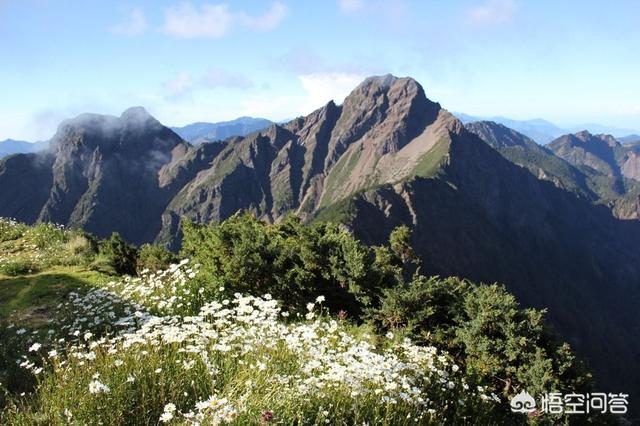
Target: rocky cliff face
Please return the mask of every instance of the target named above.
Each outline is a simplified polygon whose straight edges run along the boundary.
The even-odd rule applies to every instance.
[[[638,341],[640,254],[635,248],[640,236],[640,222],[616,220],[611,209],[638,208],[638,197],[625,204],[616,204],[630,193],[630,180],[614,170],[619,159],[615,143],[606,139],[590,142],[589,135],[578,135],[551,146],[564,160],[511,130],[485,123],[464,127],[461,122],[428,98],[416,80],[384,76],[366,79],[339,106],[331,102],[307,116],[242,137],[192,147],[140,109],[127,110],[120,118],[85,115],[61,125],[50,154],[14,156],[0,163],[0,214],[27,221],[48,220],[85,228],[103,237],[115,230],[134,243],[156,240],[178,248],[180,218],[186,216],[202,222],[222,220],[242,209],[274,222],[291,211],[310,221],[328,219],[344,221],[360,238],[371,243],[383,242],[395,226],[405,223],[413,228],[416,252],[422,256],[425,273],[463,276],[486,282],[502,281],[526,305],[548,308],[550,317],[564,337],[590,359],[604,385],[613,391],[640,389],[640,374],[623,368],[636,362],[640,353]],[[570,154],[573,145],[582,147]]]
[[[585,130],[576,134],[563,136],[551,142],[548,146],[555,154],[573,164],[592,168],[606,175],[618,178],[626,178],[640,180],[640,146],[632,144],[622,144],[610,135],[593,135]]]
[[[220,220],[240,210],[248,210],[267,220],[276,220],[286,213],[294,211],[307,218],[311,218],[319,211],[365,188],[401,180],[417,174],[426,175],[435,172],[440,161],[445,156],[449,128],[462,126],[454,117],[427,99],[421,86],[413,80],[384,76],[366,80],[347,97],[343,105],[338,106],[331,102],[308,116],[294,120],[283,126],[273,125],[265,131],[220,143],[221,149],[213,151],[195,178],[182,189],[170,204],[163,218],[163,237],[170,237],[180,216],[189,216],[201,221]]]

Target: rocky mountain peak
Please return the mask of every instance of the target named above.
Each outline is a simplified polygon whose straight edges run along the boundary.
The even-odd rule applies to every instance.
[[[585,142],[592,138],[593,135],[587,130],[581,130],[583,131],[576,132],[573,136],[581,141]]]
[[[120,118],[123,122],[133,124],[147,125],[151,123],[160,123],[152,116],[151,116],[145,108],[141,106],[135,106],[127,109],[121,114]]]
[[[82,148],[90,150],[98,148],[103,152],[117,151],[133,149],[137,152],[152,150],[170,151],[177,144],[181,142],[180,137],[165,127],[142,107],[133,107],[124,111],[119,117],[108,115],[86,113],[62,122],[52,140],[52,146],[59,152],[75,151]]]
[[[432,102],[427,98],[421,85],[411,78],[398,78],[391,75],[368,77],[346,97],[342,107],[341,114],[333,133],[337,147],[345,146],[358,139],[375,139],[384,143],[380,146],[381,153],[399,150],[407,143],[419,135],[424,129],[436,119],[441,108],[439,104]]]

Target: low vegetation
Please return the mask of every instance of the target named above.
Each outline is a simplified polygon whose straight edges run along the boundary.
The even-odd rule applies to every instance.
[[[40,224],[46,232],[56,233],[35,250],[36,228],[3,220],[0,240],[11,243],[12,250],[2,251],[0,262],[17,257],[31,261],[38,269],[0,277],[0,399],[2,424],[333,424],[555,424],[569,421],[549,414],[535,419],[509,412],[508,399],[520,391],[587,391],[591,377],[566,344],[562,344],[544,324],[544,312],[519,307],[514,298],[500,285],[479,285],[455,278],[424,277],[413,253],[408,228],[397,228],[387,246],[367,247],[339,225],[324,223],[304,227],[294,216],[272,226],[247,215],[237,215],[220,224],[206,226],[185,222],[182,261],[158,246],[131,247],[116,235],[101,243],[81,232]],[[78,254],[73,265],[62,263],[62,249]],[[608,419],[599,418],[592,420],[600,425]]]

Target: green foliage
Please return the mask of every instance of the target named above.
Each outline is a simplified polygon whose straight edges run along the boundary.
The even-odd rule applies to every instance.
[[[157,244],[144,244],[139,249],[137,261],[137,269],[138,273],[146,269],[153,272],[160,270],[167,269],[171,263],[177,262],[178,258],[172,253],[162,246]]]
[[[533,394],[540,394],[551,391],[586,391],[591,386],[591,378],[584,366],[574,355],[567,344],[560,343],[544,323],[544,312],[533,309],[522,309],[511,294],[499,285],[476,285],[461,279],[416,276],[411,283],[386,290],[380,307],[369,311],[370,316],[381,331],[400,329],[415,340],[447,349],[465,367],[468,378],[478,385],[488,386],[496,393],[508,398],[524,389]]]
[[[292,216],[287,217],[281,224],[268,225],[247,214],[234,216],[220,224],[201,226],[188,221],[183,222],[183,255],[202,265],[201,274],[206,285],[215,288],[224,288],[228,291],[255,294],[269,293],[290,308],[303,310],[306,303],[321,295],[326,296],[332,310],[345,310],[351,315],[358,315],[363,307],[372,304],[377,289],[395,285],[401,278],[401,268],[397,266],[398,262],[389,249],[372,249],[355,240],[351,234],[336,224],[323,223],[308,227]]]
[[[431,150],[422,156],[413,171],[414,176],[427,177],[431,177],[437,174],[446,160],[449,151],[450,141],[447,137],[441,137]]]
[[[104,241],[100,245],[99,256],[94,264],[94,268],[101,271],[100,267],[109,266],[118,274],[122,274],[135,275],[138,255],[137,249],[133,246],[126,243],[118,233],[113,233],[109,239]]]

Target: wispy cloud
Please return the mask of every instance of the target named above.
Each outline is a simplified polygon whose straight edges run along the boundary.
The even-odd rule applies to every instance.
[[[261,95],[252,97],[243,101],[242,115],[269,117],[276,120],[298,116],[305,115],[325,105],[328,101],[333,100],[337,103],[342,103],[345,97],[364,79],[364,75],[348,73],[312,73],[298,75],[297,77],[303,89],[302,93],[290,94],[279,96]]]
[[[365,0],[337,0],[337,4],[340,12],[344,14],[348,14],[358,12],[364,9],[365,5]]]
[[[129,13],[125,20],[112,26],[109,30],[113,33],[116,34],[128,36],[134,36],[144,34],[148,27],[148,24],[142,8],[134,8]]]
[[[480,24],[500,24],[509,23],[513,20],[516,10],[516,5],[515,0],[487,0],[484,4],[468,9],[468,17],[474,22]]]
[[[223,88],[240,89],[248,89],[253,87],[253,82],[243,75],[239,73],[231,72],[218,68],[214,68],[209,70],[201,81],[202,85],[206,87],[213,88],[219,87]]]
[[[184,98],[191,94],[195,86],[193,78],[190,73],[183,71],[178,73],[171,79],[167,81],[163,84],[165,93],[165,96],[169,99],[177,99]]]
[[[319,54],[312,47],[299,45],[291,48],[281,55],[275,56],[270,59],[270,65],[275,69],[289,73],[297,75],[295,76],[320,74],[323,75],[367,75],[390,72],[388,68],[381,64],[380,56],[370,56],[360,53],[352,53],[347,61],[331,61],[325,56]]]
[[[167,34],[180,38],[222,38],[228,34],[235,28],[240,28],[251,31],[269,31],[275,29],[283,20],[287,13],[286,5],[275,1],[263,15],[253,16],[245,12],[232,12],[226,4],[205,4],[198,8],[187,2],[177,7],[165,9],[163,31]]]
[[[196,90],[206,90],[219,88],[230,89],[240,89],[244,90],[253,87],[253,82],[242,74],[238,73],[233,73],[220,68],[212,68],[200,78],[195,77],[190,73],[186,71],[180,71],[172,78],[163,83],[163,95],[166,99],[173,100],[189,98]]]
[[[236,16],[238,23],[243,27],[253,31],[271,31],[278,27],[287,15],[287,9],[285,5],[279,2],[275,2],[265,14],[258,16],[252,16],[242,12],[238,13]]]
[[[307,95],[306,103],[302,105],[303,109],[313,110],[327,103],[328,101],[333,100],[338,103],[342,103],[344,99],[365,77],[365,75],[349,73],[312,73],[314,74],[300,75],[298,77]]]

